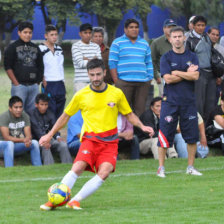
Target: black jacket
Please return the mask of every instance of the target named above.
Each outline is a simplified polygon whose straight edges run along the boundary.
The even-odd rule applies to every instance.
[[[154,131],[154,133],[155,133],[153,137],[158,137],[159,127],[159,118],[158,118],[156,123],[156,119],[152,111],[153,110],[148,110],[144,112],[140,117],[141,122],[145,125],[148,126],[152,127]],[[140,142],[146,139],[150,138],[148,133],[144,132],[140,129],[139,128],[135,128],[135,133],[138,137],[139,141]]]
[[[44,68],[42,55],[40,50],[38,46],[31,42],[26,43],[20,39],[9,45],[5,52],[4,57],[4,64],[5,70],[12,69],[17,80],[20,84],[30,84],[39,83],[42,81]]]
[[[37,108],[35,108],[35,109],[29,112],[31,124],[31,129],[33,138],[37,140],[38,140],[44,135],[48,133],[52,128],[56,121],[54,114],[48,109],[45,114],[41,114]],[[60,134],[58,131],[54,136],[55,139],[58,136],[60,136]]]

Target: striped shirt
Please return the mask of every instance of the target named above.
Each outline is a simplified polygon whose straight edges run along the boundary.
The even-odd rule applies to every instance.
[[[75,71],[75,77],[74,82],[84,82],[88,83],[90,82],[89,80],[86,65],[87,67],[88,60],[84,60],[83,58],[85,57],[89,59],[93,59],[95,57],[101,59],[101,52],[100,47],[96,44],[91,42],[88,44],[83,43],[80,39],[79,41],[78,41],[72,45],[72,55],[73,63]]]
[[[110,48],[109,61],[109,65],[110,69],[117,69],[118,78],[125,81],[134,82],[146,82],[153,79],[153,68],[151,56],[151,52],[150,48],[148,44],[144,39],[139,36],[138,37],[135,43],[132,43],[128,37],[124,33],[124,35],[114,40]]]

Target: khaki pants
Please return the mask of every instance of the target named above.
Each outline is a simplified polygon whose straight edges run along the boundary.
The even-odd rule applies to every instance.
[[[158,138],[156,137],[157,138],[152,138],[146,139],[141,142],[140,143],[140,153],[144,155],[145,155],[151,151],[154,157],[154,159],[158,159],[158,145],[157,147]],[[178,155],[174,147],[174,146],[172,147],[167,149],[167,157],[170,158],[177,158],[178,156]]]

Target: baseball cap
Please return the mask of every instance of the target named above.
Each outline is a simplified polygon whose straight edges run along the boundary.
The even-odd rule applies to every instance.
[[[163,24],[163,27],[170,26],[177,26],[177,25],[174,21],[173,19],[166,19]]]

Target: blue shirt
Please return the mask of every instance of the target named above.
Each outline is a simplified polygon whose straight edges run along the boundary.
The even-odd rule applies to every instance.
[[[180,71],[187,72],[188,67],[192,64],[197,65],[199,65],[198,60],[196,54],[188,50],[185,50],[185,52],[181,54],[178,54],[171,50],[164,54],[161,58],[160,63],[160,68],[162,78],[164,74],[171,74],[172,71],[176,70]],[[187,105],[193,103],[195,103],[194,86],[194,81],[190,81],[184,80],[182,81],[177,83],[169,84],[166,83],[164,89],[164,95],[163,100],[171,103],[177,105]]]
[[[67,144],[68,144],[74,141],[79,139],[77,135],[81,133],[81,129],[83,124],[83,120],[80,110],[70,118],[68,123],[67,136]]]
[[[153,79],[153,68],[151,56],[151,52],[150,48],[148,44],[144,39],[139,36],[135,42],[136,43],[132,43],[128,37],[124,33],[124,35],[114,40],[110,48],[109,59],[109,65],[110,69],[117,69],[118,78],[125,81],[134,82],[146,82]]]

